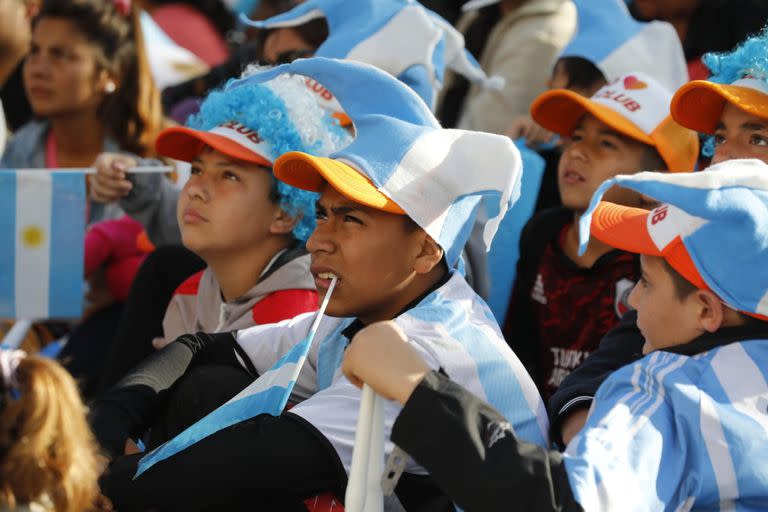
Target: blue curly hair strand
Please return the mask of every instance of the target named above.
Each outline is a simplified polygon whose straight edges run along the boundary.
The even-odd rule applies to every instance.
[[[747,39],[732,51],[725,53],[707,53],[702,58],[703,62],[710,71],[712,76],[708,80],[715,83],[724,84],[730,84],[746,76],[750,76],[768,84],[768,25],[760,33]],[[715,146],[713,137],[708,136],[703,139],[702,154],[710,158],[714,155]]]
[[[281,80],[281,87],[288,85],[288,92],[276,93],[267,83],[229,89],[228,85],[209,94],[202,104],[199,112],[190,118],[187,124],[194,129],[207,131],[227,122],[236,121],[259,133],[260,137],[272,146],[273,155],[263,155],[274,161],[278,156],[291,151],[300,151],[325,157],[349,137],[332,116],[317,106],[310,114],[293,115],[294,111],[285,103],[286,94],[296,96],[299,102],[312,99],[298,85],[293,89],[288,80]],[[301,190],[283,183],[272,176],[272,192],[277,194],[277,201],[285,212],[300,219],[293,230],[294,238],[304,242],[315,228],[315,205],[318,195],[312,192]],[[306,126],[297,126],[295,123],[315,125],[308,130]]]

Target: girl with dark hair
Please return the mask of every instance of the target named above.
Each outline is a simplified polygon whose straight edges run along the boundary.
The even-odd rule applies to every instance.
[[[1,167],[30,168],[85,167],[90,165],[102,151],[122,150],[145,156],[152,155],[155,135],[163,126],[161,103],[144,53],[137,12],[127,1],[79,0],[45,0],[38,15],[33,22],[31,49],[24,65],[24,85],[37,118],[21,128],[10,141],[0,163]],[[91,204],[89,222],[115,215],[102,205]]]

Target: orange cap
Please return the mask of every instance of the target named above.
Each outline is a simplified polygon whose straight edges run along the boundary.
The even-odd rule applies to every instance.
[[[662,257],[679,273],[697,288],[710,289],[695,266],[679,235],[675,236],[660,249],[658,240],[665,237],[654,238],[649,229],[653,229],[670,215],[670,205],[664,205],[650,211],[638,208],[623,206],[608,202],[601,201],[593,214],[591,223],[590,234],[607,245],[618,249],[637,254]]]
[[[405,211],[398,205],[380,191],[368,178],[348,164],[331,158],[319,157],[300,152],[288,152],[279,157],[274,164],[274,173],[277,178],[290,185],[300,189],[319,192],[325,182],[329,183],[333,188],[346,197],[366,206],[391,213],[404,215]]]
[[[651,78],[639,73],[633,73],[621,77],[602,88],[589,99],[569,90],[559,89],[545,92],[534,101],[531,107],[531,114],[534,120],[543,127],[565,137],[570,137],[584,114],[589,113],[618,132],[656,149],[667,166],[667,170],[675,172],[688,172],[693,170],[698,159],[699,145],[696,133],[677,124],[668,114],[671,94]]]
[[[714,134],[726,102],[730,102],[739,108],[768,121],[768,84],[760,80],[747,77],[736,81],[732,84],[721,84],[700,80],[690,82],[681,87],[675,94],[671,103],[671,115],[679,124],[696,131],[708,134]]]
[[[190,162],[197,157],[206,145],[232,158],[268,167],[272,167],[271,158],[272,151],[270,145],[260,137],[257,132],[237,122],[233,121],[219,126],[209,131],[200,131],[185,127],[173,127],[163,130],[158,136],[156,143],[156,149],[158,154],[181,161]]]

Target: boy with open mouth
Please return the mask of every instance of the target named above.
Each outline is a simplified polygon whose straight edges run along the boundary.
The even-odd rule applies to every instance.
[[[368,65],[317,58],[296,62],[254,75],[250,81],[265,81],[287,72],[315,79],[333,93],[355,126],[355,139],[349,146],[327,158],[292,151],[275,160],[274,175],[292,186],[318,192],[317,227],[307,242],[318,291],[323,298],[332,281],[337,283],[306,359],[292,389],[293,409],[274,417],[251,409],[234,423],[214,413],[159,449],[160,457],[150,454],[152,464],[139,464],[139,456],[117,457],[102,481],[102,488],[120,510],[170,507],[196,510],[214,507],[283,510],[303,509],[302,500],[327,489],[342,497],[351,463],[361,393],[339,370],[344,351],[360,328],[382,320],[393,320],[407,333],[409,341],[434,370],[441,370],[499,408],[520,437],[539,446],[548,445],[545,409],[534,385],[504,339],[486,304],[472,290],[456,268],[478,208],[484,206],[490,217],[484,234],[488,246],[502,217],[516,199],[521,177],[520,156],[509,138],[483,133],[441,129],[427,105],[399,81]],[[309,313],[284,322],[234,332],[180,337],[138,368],[100,401],[95,412],[104,421],[122,425],[122,434],[100,441],[119,447],[131,434],[131,420],[156,406],[180,378],[196,364],[213,361],[249,370],[255,379],[267,373],[306,336],[317,315]],[[396,493],[407,510],[429,503],[453,507],[414,461],[410,461]],[[385,405],[385,436],[401,407],[391,401]]]

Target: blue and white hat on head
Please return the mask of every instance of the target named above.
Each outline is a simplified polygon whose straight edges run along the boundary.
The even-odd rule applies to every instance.
[[[275,162],[274,170],[277,177],[297,188],[320,191],[326,182],[346,196],[361,204],[396,214],[407,214],[445,249],[447,265],[454,267],[472,229],[477,208],[484,205],[489,218],[484,230],[484,242],[488,248],[505,213],[519,197],[522,168],[519,152],[509,138],[488,133],[443,129],[423,101],[410,89],[388,74],[370,65],[343,60],[314,58],[299,60],[256,74],[246,81],[266,81],[286,72],[312,78],[331,91],[355,125],[355,139],[350,145],[326,158],[299,152],[286,153]]]
[[[353,60],[371,64],[389,73],[413,88],[430,107],[434,108],[438,91],[442,88],[446,68],[463,75],[473,82],[482,83],[489,87],[498,88],[503,87],[503,79],[496,77],[488,78],[475,59],[464,49],[464,37],[443,18],[422,6],[414,0],[307,0],[289,11],[261,21],[243,20],[256,28],[272,29],[298,26],[323,16],[328,21],[329,35],[316,51],[315,56]]]
[[[688,81],[688,74],[686,62],[679,36],[672,25],[662,21],[640,22],[631,17],[624,0],[573,0],[577,8],[577,31],[575,36],[558,57],[582,57],[595,64],[609,82],[629,72],[642,72],[651,76],[667,89],[674,91]]]
[[[620,175],[606,181],[596,191],[589,208],[580,220],[580,252],[585,251],[590,234],[608,245],[631,252],[662,257],[680,274],[698,288],[709,289],[731,308],[768,321],[768,273],[765,268],[768,257],[768,165],[758,160],[729,160],[713,166],[702,172],[673,174],[646,172],[628,176]],[[614,185],[632,189],[664,203],[659,207],[650,211],[600,201],[603,194]]]

